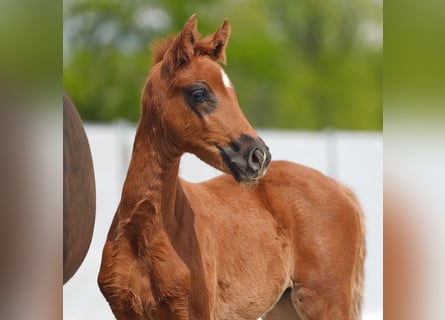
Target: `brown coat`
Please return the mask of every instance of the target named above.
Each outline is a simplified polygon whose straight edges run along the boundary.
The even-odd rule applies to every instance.
[[[285,161],[271,161],[268,148],[251,127],[240,110],[235,92],[222,74],[221,67],[214,61],[225,60],[225,47],[230,32],[227,20],[212,36],[200,39],[196,30],[196,17],[192,16],[178,36],[157,48],[155,62],[142,93],[142,113],[135,139],[132,158],[122,193],[122,198],[105,244],[99,278],[99,286],[117,319],[216,319],[255,319],[262,316],[266,319],[359,319],[360,314],[365,250],[363,218],[357,201],[349,190],[315,170]],[[178,178],[179,160],[183,152],[192,152],[204,161],[229,174],[198,184],[189,183]]]

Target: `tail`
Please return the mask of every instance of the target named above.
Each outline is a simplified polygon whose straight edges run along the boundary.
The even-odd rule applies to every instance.
[[[345,194],[349,197],[356,207],[357,211],[357,215],[359,224],[359,241],[357,251],[356,260],[353,272],[352,279],[352,291],[351,320],[357,320],[361,319],[362,307],[362,300],[364,285],[364,265],[366,254],[366,230],[364,224],[364,215],[361,207],[356,197],[352,192],[352,191],[345,187],[343,187]]]

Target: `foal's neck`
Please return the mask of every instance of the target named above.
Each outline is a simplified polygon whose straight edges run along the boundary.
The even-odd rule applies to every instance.
[[[162,134],[162,130],[158,127],[156,123],[142,117],[137,129],[133,149],[132,157],[123,189],[120,207],[121,215],[127,216],[132,214],[135,208],[142,202],[149,203],[151,207],[156,215],[162,215],[162,220],[173,219],[176,194],[178,185],[178,175],[180,159],[180,153],[172,147]]]

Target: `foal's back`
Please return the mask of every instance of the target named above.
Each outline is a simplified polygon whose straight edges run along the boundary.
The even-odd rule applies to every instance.
[[[278,308],[292,308],[291,313],[297,317],[297,311],[312,318],[326,314],[343,319],[349,319],[343,311],[360,307],[349,307],[351,299],[357,301],[353,304],[359,304],[360,297],[353,297],[354,286],[361,286],[361,274],[357,281],[353,275],[362,270],[352,270],[359,267],[360,244],[363,230],[359,208],[349,191],[332,179],[310,168],[285,161],[273,161],[265,177],[254,185],[241,185],[227,174],[200,184],[181,183],[189,202],[204,261],[208,261],[206,275],[214,278],[214,291],[216,314],[226,319],[249,319],[260,316],[276,304],[267,319],[284,319],[280,316],[273,318]],[[290,303],[275,303],[283,295],[283,299],[290,299]],[[338,305],[331,311],[322,310],[327,306]],[[290,294],[282,295],[288,288],[292,290]],[[236,310],[230,307],[238,306]],[[239,306],[246,306],[243,310]]]

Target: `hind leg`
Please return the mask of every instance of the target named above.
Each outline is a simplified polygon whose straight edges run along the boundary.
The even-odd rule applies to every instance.
[[[331,320],[335,319],[348,320],[353,320],[351,317],[351,301],[347,289],[343,290],[341,285],[333,287],[321,284],[311,287],[305,287],[301,285],[294,284],[294,288],[286,290],[282,297],[270,311],[261,318],[264,320]]]
[[[330,320],[334,319],[351,320],[350,301],[350,295],[339,287],[329,287],[321,284],[313,287],[305,287],[297,285],[294,286],[291,293],[290,300],[297,313],[300,318],[295,319],[310,320]]]
[[[328,288],[313,289],[299,286],[295,286],[292,290],[287,290],[278,302],[267,314],[262,317],[263,320],[331,320],[336,319],[347,320],[351,320],[350,313],[350,309],[347,295],[338,294],[337,290],[332,290]]]
[[[301,320],[301,319],[296,312],[291,300],[291,290],[287,289],[281,298],[277,303],[267,314],[262,317],[263,320]]]

